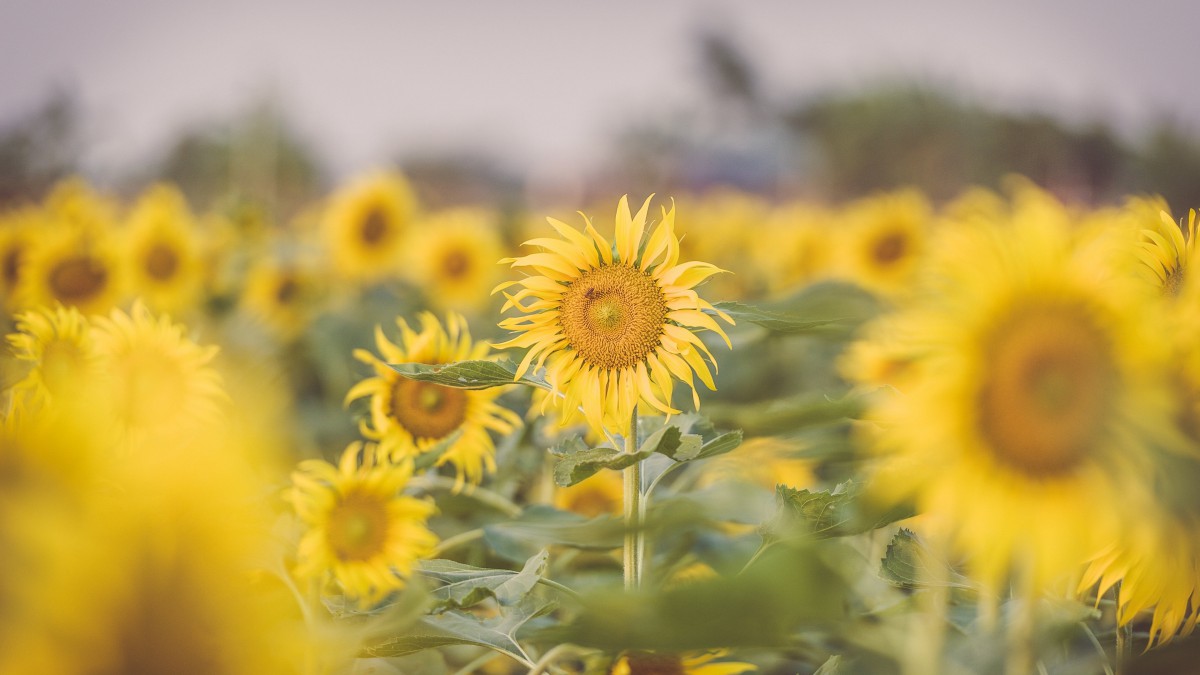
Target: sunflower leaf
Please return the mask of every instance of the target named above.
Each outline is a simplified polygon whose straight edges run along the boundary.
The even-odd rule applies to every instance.
[[[437,609],[470,607],[489,597],[494,597],[502,605],[512,605],[526,595],[537,585],[545,570],[548,556],[545,549],[527,560],[520,572],[503,569],[489,569],[476,567],[448,560],[430,560],[422,561],[418,570],[421,575],[445,584],[432,591],[432,596],[437,602]]]
[[[978,586],[969,579],[956,571],[948,561],[938,556],[926,546],[919,536],[902,527],[892,538],[881,561],[880,575],[887,581],[901,588],[911,589],[920,587],[941,586],[966,590],[977,590]]]
[[[892,522],[913,515],[907,505],[882,509],[862,498],[860,485],[851,480],[839,484],[831,491],[798,490],[784,485],[776,485],[776,515],[760,529],[765,543],[794,538],[814,538],[818,539],[858,534],[882,527]]]
[[[453,645],[472,645],[496,650],[526,664],[532,664],[516,640],[516,634],[528,621],[551,611],[557,606],[554,601],[528,594],[515,605],[503,609],[499,616],[482,619],[461,610],[453,610],[424,618],[404,633],[363,649],[362,656],[388,658],[403,656],[427,649]]]
[[[447,364],[402,363],[388,365],[401,375],[410,379],[438,384],[444,386],[465,389],[482,389],[517,384],[551,389],[545,380],[530,373],[523,374],[520,378],[516,377],[518,364],[503,359],[498,361],[484,360],[463,361]]]
[[[704,459],[717,456],[728,453],[740,446],[743,441],[743,433],[740,429],[722,434],[703,444],[697,453],[692,459]]]
[[[561,456],[554,469],[554,476],[556,484],[562,487],[568,487],[579,483],[604,469],[621,470],[654,454],[654,449],[638,451],[634,453],[626,453],[607,447],[598,447],[572,452]]]
[[[606,550],[620,547],[623,542],[624,527],[618,517],[602,516],[589,520],[579,515],[542,505],[534,505],[525,509],[521,516],[514,520],[484,526],[484,540],[493,552],[509,560],[524,561],[541,549],[554,545],[563,545],[578,548]]]

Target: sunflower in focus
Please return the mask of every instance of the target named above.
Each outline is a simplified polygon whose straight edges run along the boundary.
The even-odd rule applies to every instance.
[[[474,208],[460,208],[433,213],[421,219],[416,225],[411,244],[408,248],[409,258],[406,268],[413,279],[421,285],[434,306],[462,311],[485,309],[490,299],[488,292],[498,280],[498,271],[495,262],[503,253],[496,217],[486,210]]]
[[[85,315],[101,314],[114,307],[122,298],[125,287],[118,250],[110,232],[56,223],[46,226],[51,229],[29,251],[18,298],[18,305],[22,307],[53,306],[57,304],[76,308]]]
[[[220,408],[226,399],[219,375],[210,365],[218,350],[217,346],[200,346],[184,335],[184,325],[174,323],[165,315],[155,317],[141,302],[136,302],[130,313],[114,309],[109,316],[95,319],[94,339],[101,374],[94,387],[96,405],[112,419],[120,436],[134,443],[156,444],[169,439],[185,438],[212,423],[220,414]]]
[[[844,217],[848,224],[843,232],[846,240],[842,249],[846,254],[845,266],[850,278],[869,289],[889,295],[903,293],[908,290],[926,245],[928,227],[932,217],[932,209],[924,197],[917,191],[902,191],[861,200],[847,208]]]
[[[993,587],[1010,572],[1017,571],[1035,588],[1046,588],[1117,537],[1147,498],[1150,447],[1171,441],[1171,394],[1164,380],[1165,350],[1150,332],[1157,320],[1134,279],[1105,273],[1077,242],[1065,223],[1043,217],[1038,209],[1015,216],[1012,224],[959,228],[945,234],[918,299],[898,316],[912,342],[903,395],[881,399],[870,413],[880,424],[875,446],[884,455],[874,482],[879,495],[915,499],[920,510],[950,524],[946,536],[965,556],[980,580]]]
[[[1189,270],[1195,247],[1196,223],[1196,210],[1190,209],[1186,227],[1172,219],[1165,206],[1150,216],[1141,220],[1147,224],[1140,231],[1137,254],[1142,264],[1141,274],[1150,284],[1164,293],[1174,295],[1179,293]]]
[[[25,377],[13,385],[12,393],[17,405],[26,408],[35,409],[52,402],[56,398],[76,391],[79,383],[89,381],[97,376],[97,354],[88,322],[77,309],[59,306],[53,309],[40,308],[29,310],[18,315],[15,321],[16,332],[7,336],[16,360],[28,364],[30,368]]]
[[[370,418],[359,423],[363,435],[380,443],[381,451],[397,460],[411,459],[428,450],[456,432],[462,435],[448,447],[438,460],[438,466],[448,463],[455,466],[459,488],[465,483],[479,484],[484,474],[495,471],[494,444],[488,431],[509,435],[522,424],[519,416],[494,402],[503,389],[465,390],[405,378],[387,365],[402,363],[440,364],[488,358],[492,347],[486,342],[472,343],[465,319],[454,313],[448,313],[445,328],[430,312],[420,315],[421,331],[416,333],[401,317],[397,319],[401,337],[399,346],[387,339],[378,326],[375,335],[379,357],[365,350],[355,350],[354,357],[374,368],[375,376],[358,383],[347,393],[346,402],[370,396]]]
[[[296,574],[306,578],[321,578],[329,573],[347,595],[358,599],[362,606],[374,605],[389,593],[402,589],[418,560],[431,554],[438,539],[424,524],[436,509],[430,501],[406,497],[402,493],[412,475],[411,461],[395,462],[379,461],[377,445],[352,443],[344,451],[337,467],[321,460],[307,460],[292,474],[293,484],[289,498],[306,529],[298,547]]]
[[[673,381],[676,377],[691,388],[695,407],[700,406],[692,371],[710,389],[716,389],[708,364],[716,361],[694,329],[708,329],[730,343],[724,331],[708,311],[730,324],[734,321],[697,295],[693,287],[723,270],[705,262],[679,262],[679,244],[674,232],[675,209],[663,212],[663,219],[646,238],[648,198],[636,215],[631,215],[626,196],[618,202],[615,246],[597,232],[585,215],[586,235],[553,218],[546,219],[564,239],[537,238],[524,243],[542,250],[519,258],[502,260],[532,273],[523,279],[500,285],[498,292],[519,285],[517,293],[504,292],[507,301],[503,309],[516,308],[525,315],[502,320],[499,326],[520,333],[497,348],[528,348],[516,376],[546,366],[546,379],[556,395],[549,399],[559,409],[570,412],[581,407],[588,424],[595,429],[625,431],[640,400],[667,415],[681,412],[672,406]]]
[[[744,662],[716,661],[729,653],[725,650],[714,650],[678,654],[674,653],[633,650],[622,653],[608,671],[610,675],[734,675],[758,670],[756,665]]]
[[[187,310],[194,306],[202,287],[203,276],[194,220],[182,195],[176,189],[166,186],[158,186],[146,192],[134,207],[128,221],[127,242],[125,248],[126,262],[133,293],[144,300],[153,311],[176,312]]]
[[[374,282],[392,276],[400,270],[402,256],[416,208],[416,198],[406,179],[396,172],[377,172],[360,178],[341,189],[333,195],[323,220],[323,229],[336,272],[344,278],[359,282]]]

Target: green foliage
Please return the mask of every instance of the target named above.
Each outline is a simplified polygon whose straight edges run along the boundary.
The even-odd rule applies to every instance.
[[[910,589],[934,585],[973,591],[977,590],[977,585],[960,573],[946,560],[933,553],[918,536],[908,529],[901,528],[893,537],[881,562],[881,576],[886,580],[902,588]]]
[[[495,598],[498,603],[505,606],[514,604],[530,592],[541,579],[545,571],[549,553],[543,550],[526,561],[521,571],[479,568],[449,560],[430,560],[422,561],[417,571],[424,577],[443,584],[431,593],[436,602],[435,609],[460,608],[471,607],[489,597]]]
[[[389,366],[405,377],[412,379],[455,388],[475,390],[517,384],[524,384],[549,390],[549,385],[542,379],[526,372],[521,378],[516,378],[517,364],[507,360],[474,360],[447,364],[434,365],[417,363],[389,364]]]
[[[860,534],[913,515],[906,507],[882,508],[871,504],[863,498],[861,486],[853,481],[846,481],[827,491],[814,491],[778,485],[776,489],[777,513],[761,530],[765,542],[799,538],[812,538],[819,539]]]

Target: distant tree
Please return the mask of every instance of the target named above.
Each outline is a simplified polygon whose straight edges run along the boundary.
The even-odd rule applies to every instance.
[[[80,147],[79,128],[80,114],[76,99],[68,92],[60,91],[52,94],[34,111],[0,128],[0,208],[39,199],[53,183],[77,170]]]

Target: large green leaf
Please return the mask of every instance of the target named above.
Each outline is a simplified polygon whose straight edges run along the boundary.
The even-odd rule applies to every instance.
[[[515,384],[534,386],[549,390],[549,386],[545,380],[530,373],[526,373],[519,378],[516,377],[518,365],[508,360],[473,360],[446,364],[435,365],[416,363],[388,364],[393,369],[406,378],[462,389],[482,389]]]
[[[686,459],[696,458],[703,449],[700,437],[692,434],[684,435],[677,426],[664,426],[651,434],[635,453],[626,453],[607,446],[588,448],[579,437],[567,438],[550,451],[560,458],[554,466],[554,480],[559,486],[568,487],[576,484],[603,470],[622,470],[657,453],[673,459],[680,459],[679,454],[686,455]]]
[[[499,616],[483,619],[461,610],[452,610],[423,619],[403,633],[365,648],[362,655],[373,657],[397,657],[427,649],[453,645],[473,645],[496,650],[528,665],[532,665],[531,661],[517,641],[516,634],[529,620],[553,611],[555,602],[532,595],[527,595],[515,605],[503,609]]]
[[[460,608],[473,606],[488,597],[493,597],[502,605],[514,604],[530,592],[540,581],[545,571],[548,555],[545,550],[528,559],[520,572],[509,570],[480,568],[448,560],[430,560],[422,561],[418,570],[421,575],[444,584],[432,591],[432,596],[438,603],[438,608]]]
[[[863,499],[860,484],[847,480],[829,491],[813,491],[778,485],[776,491],[777,512],[761,529],[765,542],[794,538],[826,538],[858,534],[872,530],[912,515],[911,510],[905,507],[882,508]]]
[[[600,516],[589,520],[579,515],[543,505],[533,505],[525,509],[518,519],[484,526],[484,540],[492,551],[510,560],[523,561],[545,548],[554,545],[562,545],[575,548],[606,550],[622,547],[625,528],[620,519],[609,516]]]
[[[909,589],[934,585],[967,590],[977,590],[978,586],[968,578],[956,571],[948,560],[937,555],[928,548],[920,538],[908,529],[901,528],[893,537],[887,548],[881,563],[881,576],[886,580],[900,587]]]

